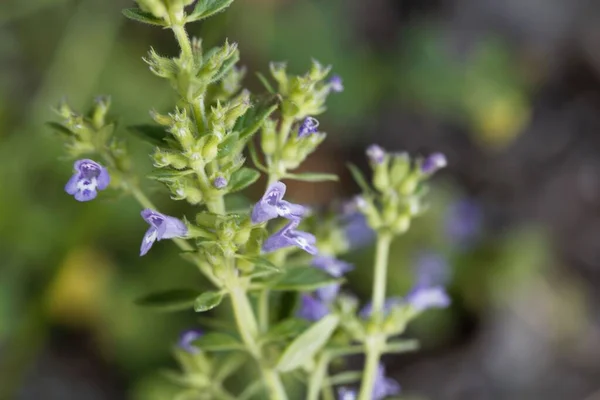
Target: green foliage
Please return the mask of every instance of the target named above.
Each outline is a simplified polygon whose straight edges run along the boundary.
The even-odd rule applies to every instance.
[[[272,280],[266,282],[265,285],[273,290],[292,291],[311,291],[324,286],[341,282],[341,279],[333,277],[322,270],[312,267],[293,267],[286,269],[282,275],[273,277]]]
[[[224,296],[222,292],[208,291],[196,297],[193,303],[194,310],[197,312],[203,312],[208,311],[214,308],[220,304]]]
[[[194,304],[196,299],[198,296],[198,291],[190,289],[173,289],[171,290],[148,294],[136,300],[135,303],[140,306],[151,308],[160,311],[176,311],[187,310]]]

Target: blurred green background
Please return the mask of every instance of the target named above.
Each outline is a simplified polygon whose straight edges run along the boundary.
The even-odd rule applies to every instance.
[[[362,150],[373,141],[391,150],[408,150],[419,155],[442,150],[449,158],[450,167],[435,180],[430,214],[416,222],[411,233],[394,244],[389,290],[400,295],[408,286],[415,261],[422,252],[439,254],[452,269],[453,307],[422,317],[408,333],[423,340],[422,352],[385,359],[391,374],[401,382],[407,399],[600,399],[600,395],[600,193],[600,3],[588,1],[552,2],[529,0],[238,0],[227,12],[189,29],[211,46],[228,38],[239,43],[243,63],[250,71],[244,83],[256,93],[262,88],[253,71],[266,72],[269,61],[288,61],[292,72],[305,71],[312,57],[330,65],[344,78],[345,92],[331,98],[321,124],[331,136],[304,168],[341,174],[340,184],[290,184],[290,197],[314,205],[350,196],[357,191],[344,167],[349,160],[366,167]],[[169,352],[181,330],[201,323],[193,313],[159,314],[136,307],[132,300],[145,293],[182,284],[204,284],[168,242],[158,244],[146,258],[138,258],[138,246],[146,227],[134,200],[108,193],[99,201],[77,205],[62,189],[72,171],[59,142],[43,124],[54,117],[50,108],[65,96],[75,108],[87,108],[97,94],[109,94],[121,126],[149,121],[148,109],[167,110],[175,99],[169,86],[150,73],[141,58],[152,45],[159,53],[176,54],[175,42],[168,31],[127,21],[119,12],[133,3],[126,0],[3,0],[0,4],[0,354],[0,399],[164,399],[170,389],[155,377],[160,368],[173,365]],[[369,248],[353,255],[359,268],[350,275],[349,287],[365,299],[370,288]],[[162,211],[178,214],[184,211],[157,187],[147,187]],[[140,171],[149,170],[148,146],[129,138]]]

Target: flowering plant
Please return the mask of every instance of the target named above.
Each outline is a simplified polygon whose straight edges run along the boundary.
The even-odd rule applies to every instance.
[[[386,377],[380,355],[415,350],[415,340],[398,339],[410,321],[427,309],[450,304],[441,275],[424,268],[419,273],[414,287],[406,296],[386,298],[386,282],[389,250],[393,238],[408,231],[412,219],[423,212],[427,179],[447,162],[441,153],[421,159],[412,159],[405,153],[389,153],[375,144],[366,150],[373,177],[368,181],[354,165],[350,169],[363,192],[334,212],[323,212],[288,201],[283,180],[318,182],[338,179],[330,174],[293,172],[326,139],[315,116],[324,112],[328,95],[343,91],[342,78],[330,75],[330,69],[315,61],[305,75],[290,74],[283,63],[270,64],[271,81],[261,76],[268,93],[257,97],[241,86],[246,69],[238,67],[239,53],[235,42],[205,50],[200,39],[188,37],[184,24],[202,20],[226,9],[234,0],[137,0],[137,7],[124,10],[126,18],[170,29],[180,45],[180,54],[173,58],[161,56],[152,49],[145,60],[154,74],[169,81],[179,97],[174,109],[167,113],[149,112],[155,123],[133,126],[128,129],[155,146],[151,157],[155,170],[147,177],[164,184],[173,200],[185,200],[199,209],[191,220],[162,214],[143,193],[123,140],[115,136],[115,122],[109,115],[110,99],[100,96],[89,114],[79,114],[63,102],[56,109],[62,121],[49,124],[65,138],[69,154],[75,159],[73,175],[64,190],[81,203],[103,197],[100,192],[110,187],[133,195],[142,207],[141,216],[150,226],[142,238],[140,256],[146,256],[158,240],[171,239],[182,250],[181,257],[191,263],[214,285],[214,290],[201,292],[186,289],[150,294],[137,302],[175,310],[192,309],[201,314],[218,306],[226,297],[231,303],[235,321],[235,330],[203,332],[195,328],[183,333],[175,352],[182,371],[168,375],[182,387],[177,399],[248,399],[253,397],[286,400],[292,396],[291,383],[286,384],[286,376],[295,376],[305,383],[304,398],[380,399],[400,393],[398,382]],[[338,258],[353,248],[374,239],[376,244],[372,301],[360,308],[356,297],[342,290],[343,276],[354,267]],[[268,181],[264,194],[252,207],[236,210],[226,209],[225,197],[255,184],[264,173]],[[259,373],[235,394],[225,381],[250,359]],[[332,363],[358,353],[366,353],[364,370],[330,375]],[[287,311],[276,307],[292,294],[296,305]],[[249,154],[253,167],[248,166],[245,153]]]

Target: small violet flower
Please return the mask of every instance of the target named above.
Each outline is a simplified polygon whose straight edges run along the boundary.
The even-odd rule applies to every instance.
[[[224,177],[220,176],[213,180],[213,186],[217,189],[221,189],[227,186],[228,182],[227,181]]]
[[[150,209],[146,209],[141,212],[142,217],[150,226],[150,227],[145,234],[141,245],[140,256],[145,255],[150,249],[155,241],[158,240],[180,237],[185,237],[187,234],[187,227],[182,221],[176,218],[162,214]]]
[[[385,159],[386,154],[385,150],[381,147],[375,144],[373,144],[368,147],[366,151],[366,154],[370,162],[377,165],[382,164]]]
[[[430,251],[423,251],[418,256],[415,263],[415,271],[417,278],[417,286],[426,286],[431,287],[440,285],[441,286],[445,285],[449,279],[449,266],[446,259],[440,254]]]
[[[178,346],[185,351],[192,354],[198,353],[199,349],[193,346],[192,343],[197,339],[203,335],[203,332],[199,330],[187,330],[182,333],[178,342]]]
[[[443,286],[435,286],[431,287],[427,286],[416,286],[407,296],[405,300],[409,304],[418,312],[424,311],[431,308],[443,308],[448,307],[450,303],[450,299]]]
[[[306,212],[306,208],[297,204],[290,203],[282,199],[286,190],[286,185],[281,182],[276,182],[269,186],[260,201],[254,206],[251,217],[252,223],[255,224],[261,223],[280,216],[292,220],[299,220]]]
[[[353,269],[353,265],[329,256],[320,255],[313,258],[312,265],[317,268],[321,269],[334,277],[340,277],[347,272]],[[334,283],[329,285],[318,288],[315,292],[318,299],[325,302],[332,302],[338,294],[340,287],[340,283]]]
[[[356,390],[347,388],[345,387],[341,387],[338,391],[338,400],[356,400],[358,399],[358,395]]]
[[[434,153],[424,159],[421,165],[421,172],[424,174],[430,175],[447,166],[447,160],[444,154],[440,153]]]
[[[291,246],[296,246],[312,255],[317,254],[318,250],[315,245],[316,241],[315,236],[309,233],[301,231],[297,231],[296,229],[299,224],[299,220],[292,220],[280,230],[265,240],[262,249],[265,253],[272,252],[279,249]]]
[[[97,191],[106,189],[110,182],[110,177],[106,168],[94,161],[89,159],[83,159],[75,162],[74,167],[75,173],[69,180],[65,186],[65,190],[69,195],[73,195],[76,200],[81,202],[93,200],[97,195]]]
[[[372,396],[372,400],[381,400],[385,398],[385,397],[397,395],[401,390],[401,388],[397,381],[391,378],[385,377],[385,368],[383,364],[379,364],[375,378]]]
[[[319,121],[316,119],[312,117],[306,117],[300,125],[299,129],[298,130],[298,137],[304,137],[314,133],[318,132]]]
[[[329,83],[331,91],[338,93],[342,92],[344,89],[342,78],[338,75],[335,75],[330,78]]]
[[[307,294],[303,294],[301,298],[301,305],[299,309],[296,314],[297,317],[305,319],[309,321],[317,321],[321,319],[329,313],[329,308],[326,303]]]

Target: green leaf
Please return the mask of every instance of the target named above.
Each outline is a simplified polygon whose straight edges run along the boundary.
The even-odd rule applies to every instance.
[[[55,122],[46,122],[45,125],[49,127],[55,131],[59,133],[61,133],[69,137],[73,137],[77,135],[69,129],[63,125]]]
[[[289,173],[285,175],[285,178],[301,181],[312,182],[335,181],[339,180],[338,176],[334,174],[318,173],[311,173],[289,174]]]
[[[234,192],[239,191],[249,186],[258,180],[260,176],[260,172],[256,170],[247,167],[243,167],[233,173],[229,182],[228,189],[230,193]]]
[[[258,157],[255,144],[251,139],[248,144],[248,149],[252,160],[256,168],[266,173],[267,171],[266,167],[261,163]]]
[[[277,364],[276,369],[282,372],[289,372],[303,365],[308,361],[326,344],[338,325],[339,321],[339,317],[335,315],[330,314],[320,320],[305,331],[292,342],[287,347],[280,358]]]
[[[222,79],[240,59],[239,53],[237,50],[233,55],[223,62],[219,70],[215,73],[211,79],[210,83],[215,83]]]
[[[296,337],[308,328],[310,324],[307,320],[296,318],[290,318],[285,320],[284,320],[269,329],[269,331],[260,339],[265,343],[284,340],[290,338]]]
[[[266,286],[273,290],[311,291],[327,285],[340,282],[342,279],[333,277],[324,271],[314,267],[293,267],[286,270],[283,275],[266,282]]]
[[[234,0],[199,0],[191,14],[186,18],[187,22],[197,21],[211,16],[222,11],[230,5]]]
[[[418,350],[419,346],[419,342],[416,340],[399,340],[395,341],[388,342],[385,346],[384,351],[386,353],[402,353],[407,352],[414,351]]]
[[[140,124],[127,127],[128,130],[143,140],[155,146],[163,147],[167,144],[163,140],[169,136],[169,135],[164,128],[158,125],[144,124]]]
[[[256,74],[258,78],[265,87],[269,93],[274,94],[276,93],[272,86],[268,80],[262,73],[258,72]]]
[[[244,256],[243,258],[248,261],[252,263],[257,267],[261,268],[265,271],[269,271],[275,273],[283,272],[281,268],[277,266],[267,259],[259,256],[253,257]]]
[[[155,180],[162,182],[171,182],[179,178],[179,177],[187,175],[194,172],[191,170],[185,170],[163,169],[159,169],[153,171],[147,175],[147,178]]]
[[[161,19],[156,17],[149,13],[137,8],[128,8],[122,10],[122,14],[126,17],[135,21],[155,25],[162,26],[166,26],[165,22]]]
[[[195,299],[193,304],[195,312],[204,312],[210,310],[214,308],[220,304],[224,297],[222,292],[208,291],[203,293]]]
[[[241,350],[245,348],[238,340],[231,336],[223,333],[211,332],[212,333],[207,333],[192,342],[192,345],[204,351],[222,351]]]
[[[220,159],[225,157],[230,154],[236,148],[239,141],[239,132],[233,132],[228,135],[223,142],[221,142],[218,146],[217,158]]]
[[[265,121],[279,106],[279,97],[275,96],[270,96],[269,98],[255,105],[247,114],[243,120],[243,127],[240,128],[240,139],[245,140],[249,138],[258,131]]]
[[[134,301],[136,305],[157,309],[161,311],[177,311],[189,309],[194,305],[194,301],[198,296],[198,291],[190,289],[175,289],[166,291],[149,294]]]
[[[370,187],[359,168],[356,165],[349,163],[347,165],[355,181],[363,191],[367,193],[371,193],[372,191]]]

